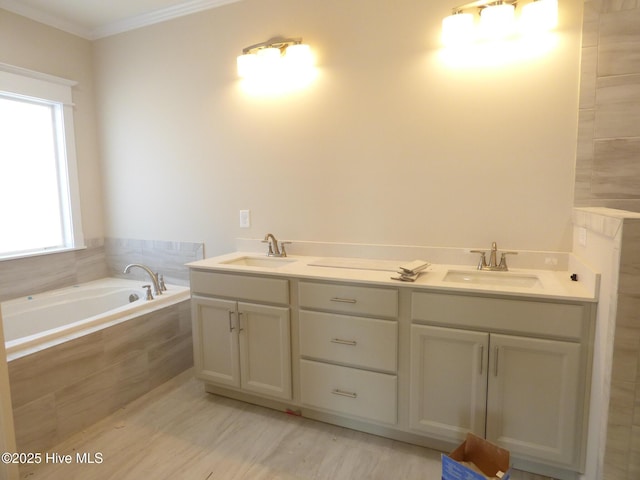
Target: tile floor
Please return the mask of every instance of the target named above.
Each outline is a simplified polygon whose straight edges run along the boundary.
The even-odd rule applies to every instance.
[[[20,478],[32,480],[141,480],[284,479],[315,479],[350,480],[367,479],[440,480],[440,454],[432,450],[285,414],[280,412],[205,393],[202,384],[193,378],[192,371],[188,370],[103,420],[54,447],[40,465],[22,467]],[[53,453],[71,456],[71,464],[56,463],[50,458]],[[543,478],[516,471],[514,480],[540,480]],[[78,463],[78,457],[98,461],[102,458],[102,463]]]

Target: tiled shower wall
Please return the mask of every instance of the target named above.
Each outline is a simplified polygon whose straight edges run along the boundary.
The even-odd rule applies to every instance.
[[[578,138],[576,165],[575,206],[602,206],[640,212],[640,0],[585,0]],[[611,391],[604,458],[604,480],[635,480],[640,478],[640,225],[636,221],[624,220],[620,264],[620,276],[617,283],[617,300],[611,378]]]
[[[617,290],[617,303],[613,347],[613,354],[611,372],[611,388],[604,461],[604,480],[636,480],[640,478],[640,219],[625,219],[622,230],[622,239],[620,249],[620,263]]]
[[[586,0],[584,14],[578,143],[576,167],[575,206],[602,206],[640,212],[640,0]]]

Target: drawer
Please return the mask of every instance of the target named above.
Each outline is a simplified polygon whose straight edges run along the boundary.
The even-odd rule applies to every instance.
[[[191,286],[191,291],[195,294],[241,299],[266,303],[289,304],[289,281],[285,279],[240,275],[221,273],[206,271],[192,270],[190,274]]]
[[[300,355],[332,362],[391,372],[395,373],[397,369],[397,335],[398,327],[396,321],[374,319],[308,311],[301,310],[299,315],[300,343]]]
[[[381,317],[398,317],[398,293],[397,289],[369,287],[350,285],[301,282],[299,286],[299,302],[301,307],[313,309],[334,311],[336,312],[369,315]]]
[[[412,297],[412,320],[437,324],[481,329],[490,331],[494,330],[545,336],[559,337],[579,341],[587,334],[586,329],[588,325],[586,313],[587,308],[583,305],[496,298],[413,292]]]
[[[301,390],[301,397],[303,405],[329,410],[337,413],[355,416],[366,419],[389,424],[397,424],[397,380],[396,376],[305,360],[301,360],[300,366]]]

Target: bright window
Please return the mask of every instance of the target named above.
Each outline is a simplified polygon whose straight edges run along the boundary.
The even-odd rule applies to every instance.
[[[20,256],[74,248],[83,246],[83,239],[81,231],[74,144],[71,93],[72,82],[0,64],[0,258]]]

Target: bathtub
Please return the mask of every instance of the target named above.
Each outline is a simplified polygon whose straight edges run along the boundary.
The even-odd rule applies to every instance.
[[[46,347],[135,317],[185,300],[189,298],[189,288],[180,286],[167,285],[167,291],[151,300],[146,301],[146,291],[141,286],[147,282],[117,278],[105,278],[99,280],[6,301],[1,304],[6,349],[10,361],[22,352],[26,354],[37,350],[39,346]]]
[[[6,341],[9,377],[17,446],[21,452],[44,452],[71,435],[84,429],[191,367],[193,362],[189,287],[167,285],[167,291],[151,300],[145,300],[144,281],[110,278],[6,301],[1,304]]]

